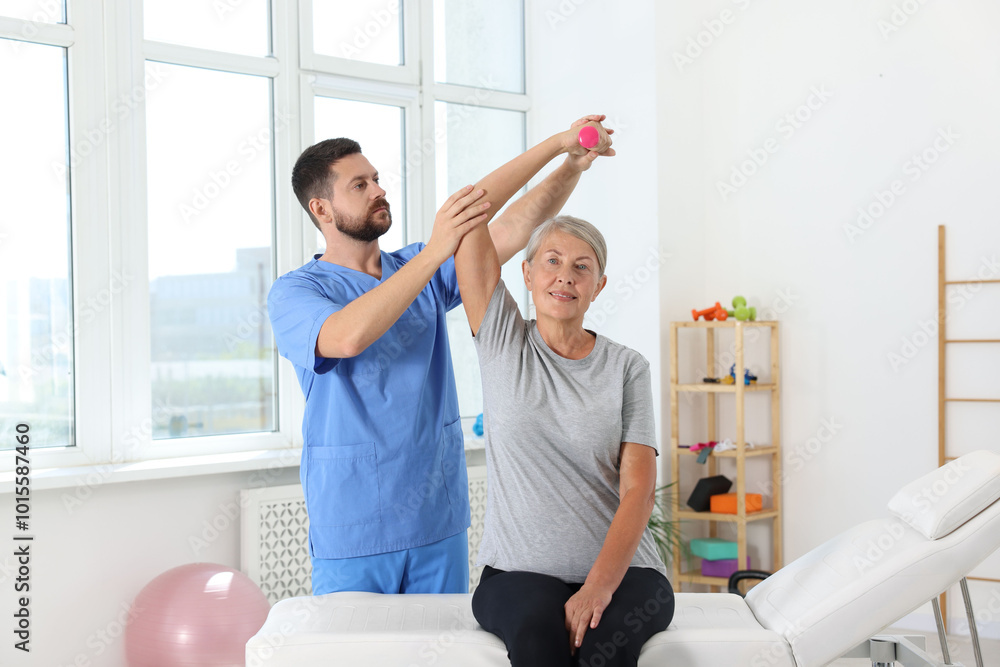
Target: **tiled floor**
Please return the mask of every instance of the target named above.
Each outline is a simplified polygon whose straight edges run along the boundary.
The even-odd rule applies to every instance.
[[[975,667],[976,663],[972,646],[968,636],[949,636],[949,644],[950,656],[952,663],[959,663],[967,667]],[[1000,640],[980,638],[980,642],[984,667],[1000,667]],[[910,630],[890,629],[883,634],[891,634],[924,635],[927,639],[926,646],[927,652],[937,659],[941,660],[942,654],[936,634]],[[830,663],[830,667],[855,667],[870,666],[870,661],[855,659],[841,659]]]

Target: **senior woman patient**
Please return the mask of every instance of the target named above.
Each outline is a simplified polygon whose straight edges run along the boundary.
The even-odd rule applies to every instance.
[[[530,238],[522,268],[538,319],[525,321],[500,277],[500,264],[488,231],[483,225],[465,235],[455,256],[459,287],[481,362],[489,496],[478,563],[485,567],[471,606],[478,623],[504,641],[513,667],[575,665],[636,665],[641,648],[652,635],[667,628],[674,611],[674,595],[646,524],[653,508],[657,456],[649,364],[639,353],[584,328],[584,314],[605,286],[606,244],[600,232],[588,222],[564,215],[541,224]],[[530,192],[506,211],[510,216],[531,205]]]

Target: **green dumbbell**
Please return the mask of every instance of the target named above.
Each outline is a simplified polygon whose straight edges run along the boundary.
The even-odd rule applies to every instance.
[[[738,295],[732,299],[733,310],[727,310],[728,315],[735,318],[740,321],[756,321],[756,307],[747,307],[747,303],[745,298]]]

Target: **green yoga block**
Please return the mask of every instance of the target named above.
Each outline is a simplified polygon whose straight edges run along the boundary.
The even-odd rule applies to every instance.
[[[690,543],[690,548],[693,555],[712,561],[730,559],[736,559],[738,556],[738,546],[736,542],[728,541],[716,538],[706,538],[704,539],[692,539]]]

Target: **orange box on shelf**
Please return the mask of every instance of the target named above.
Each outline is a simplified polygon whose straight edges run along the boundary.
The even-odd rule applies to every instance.
[[[727,493],[714,495],[710,497],[710,511],[714,513],[737,514],[737,493]],[[747,513],[757,512],[762,510],[762,494],[757,494],[747,493],[745,497],[746,499],[746,509]]]

